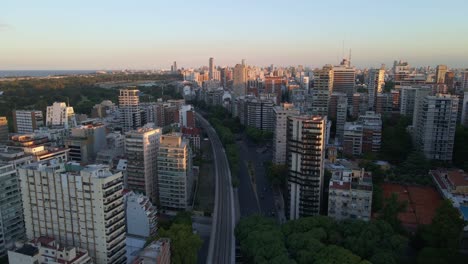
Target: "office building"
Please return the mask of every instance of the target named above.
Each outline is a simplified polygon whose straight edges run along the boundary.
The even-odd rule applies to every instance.
[[[188,140],[184,139],[181,133],[172,133],[174,134],[161,135],[158,158],[159,197],[160,205],[164,208],[179,210],[187,210],[190,204],[192,189],[193,176],[192,173],[192,163],[191,152]]]
[[[447,65],[437,65],[436,70],[436,74],[435,83],[438,84],[445,84],[445,78],[447,71],[448,73],[448,69]]]
[[[113,173],[106,165],[89,165],[83,167],[76,163],[60,163],[52,160],[46,162],[32,163],[19,168],[19,172],[27,238],[31,240],[43,236],[53,237],[60,244],[86,249],[96,264],[117,263],[125,263],[125,215],[122,192],[123,186],[122,172]]]
[[[73,161],[84,163],[89,163],[95,161],[98,152],[106,148],[106,129],[104,125],[100,123],[95,123],[91,122],[84,125],[79,126],[71,129],[71,135],[65,141],[65,147],[69,149],[69,159]]]
[[[274,122],[273,129],[273,164],[286,164],[286,157],[287,135],[287,117],[292,116],[299,115],[299,110],[295,108],[293,104],[284,103],[280,106],[275,106],[273,109]]]
[[[21,240],[25,238],[24,221],[22,206],[20,183],[15,164],[11,162],[0,161],[0,240],[0,257],[6,254],[8,249],[12,249],[15,245],[16,241]]]
[[[331,92],[339,92],[347,94],[348,103],[351,104],[353,95],[355,91],[355,85],[356,81],[355,68],[350,66],[350,61],[346,59],[343,59],[339,66],[334,66],[332,70],[333,70],[333,76],[332,87]]]
[[[335,122],[336,128],[336,138],[338,142],[342,142],[343,138],[344,129],[344,125],[346,121],[348,104],[347,96],[345,93],[333,92],[330,97],[329,109],[328,117],[330,121]]]
[[[86,250],[79,248],[57,243],[56,239],[49,237],[44,236],[36,238],[26,244],[22,244],[14,250],[8,252],[8,260],[10,264],[36,264],[40,263],[57,264],[89,264],[93,263],[91,258]]]
[[[46,117],[46,126],[51,127],[64,127],[65,129],[69,129],[76,126],[77,123],[73,107],[68,106],[63,102],[54,102],[52,106],[47,106]]]
[[[45,125],[44,124],[43,116],[42,111],[32,110],[14,110],[13,113],[14,131],[17,133],[31,133],[33,132],[41,126]]]
[[[157,211],[156,207],[152,204],[149,198],[141,194],[137,194],[132,191],[125,193],[124,197],[125,205],[126,216],[127,236],[133,236],[147,239],[147,238],[155,236],[157,231]]]
[[[125,134],[125,154],[128,160],[127,171],[126,187],[134,192],[144,194],[150,198],[152,202],[156,202],[158,198],[158,190],[157,161],[159,143],[162,132],[160,128],[143,127],[137,130],[130,131]]]
[[[121,127],[123,132],[128,132],[128,131],[137,129],[143,125],[141,121],[141,114],[139,102],[139,90],[133,89],[121,89],[119,97],[119,104],[121,123]]]
[[[234,97],[244,96],[246,94],[247,76],[247,70],[244,64],[236,64],[233,70],[233,84],[232,88]]]
[[[375,109],[375,103],[377,95],[384,92],[385,76],[385,70],[382,66],[380,69],[370,69],[369,74],[367,86],[369,98],[369,108],[374,109]]]
[[[8,121],[6,117],[0,116],[0,143],[5,143],[9,141],[9,134],[8,125]]]
[[[422,98],[418,98],[419,101],[415,109],[418,113],[414,117],[413,137],[415,145],[418,149],[424,153],[427,159],[435,160],[448,161],[452,160],[453,149],[457,118],[458,108],[458,96],[438,94],[433,96],[429,95]]]
[[[334,74],[333,67],[330,65],[326,65],[320,70],[314,72],[314,87],[311,92],[311,95],[305,98],[310,98],[307,103],[308,110],[306,110],[309,114],[314,115],[326,116],[328,113],[328,106],[330,94],[333,88]]]
[[[325,148],[325,141],[327,121],[326,117],[301,115],[303,116],[289,116],[287,120],[287,155],[288,177],[288,191],[287,214],[290,219],[297,219],[300,217],[319,215],[322,198],[324,170]]]

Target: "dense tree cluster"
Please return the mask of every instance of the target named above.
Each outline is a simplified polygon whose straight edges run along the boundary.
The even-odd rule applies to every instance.
[[[247,127],[246,130],[246,134],[249,139],[256,143],[264,143],[273,139],[273,133],[269,131],[260,130],[260,129],[253,127]]]
[[[407,126],[411,124],[411,120],[409,118],[402,116],[397,117],[383,119],[382,137],[382,141],[381,150],[379,154],[379,158],[390,162],[394,164],[398,164],[402,162],[407,158],[408,154],[412,149],[412,139],[410,135],[407,130]]]
[[[336,221],[328,217],[321,216],[309,217],[291,221],[280,226],[272,220],[258,216],[253,216],[241,220],[236,229],[236,238],[240,241],[241,249],[247,263],[354,263],[359,264],[370,263],[398,263],[399,257],[407,245],[407,239],[395,232],[391,226],[384,221],[365,222],[361,221]]]
[[[270,162],[265,162],[264,166],[266,170],[266,175],[271,184],[279,186],[284,186],[286,183],[288,174],[287,167],[286,165],[278,164],[273,164],[273,163],[269,161]]]
[[[466,147],[468,144],[468,128],[463,126],[458,126],[456,130],[455,137],[454,147],[453,158],[453,162],[456,166],[465,170],[466,171],[468,171],[468,148]]]

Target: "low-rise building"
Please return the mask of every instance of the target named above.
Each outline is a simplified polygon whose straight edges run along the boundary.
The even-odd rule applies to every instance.
[[[138,256],[131,264],[171,264],[170,239],[162,238],[153,242],[146,247],[140,252]]]
[[[138,237],[147,238],[156,235],[157,227],[157,211],[156,207],[152,204],[149,198],[141,194],[137,194],[131,191],[124,194],[124,198],[125,202],[126,214],[127,232],[127,236],[134,236]]]
[[[8,252],[8,260],[10,264],[35,264],[39,263],[62,264],[89,264],[93,262],[86,250],[80,248],[61,245],[53,238],[45,237],[44,236],[35,239],[25,244],[19,244],[16,249]]]

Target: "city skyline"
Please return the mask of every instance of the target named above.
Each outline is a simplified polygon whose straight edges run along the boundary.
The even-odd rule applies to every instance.
[[[138,6],[125,1],[64,3],[55,1],[37,3],[32,1],[20,4],[14,1],[3,3],[4,13],[0,13],[0,35],[2,42],[0,70],[69,70],[92,69],[96,70],[141,69],[168,69],[173,61],[177,61],[180,68],[208,66],[208,58],[213,57],[216,65],[235,65],[245,58],[249,65],[302,65],[316,67],[331,63],[335,65],[352,50],[352,64],[358,67],[378,67],[383,63],[389,66],[396,60],[404,60],[415,66],[445,64],[452,68],[468,67],[468,38],[463,33],[468,22],[468,18],[462,13],[468,6],[465,1],[455,1],[449,5],[441,5],[435,1],[394,1],[390,3],[376,3],[367,0],[354,3],[339,1],[333,4],[300,1],[286,7],[282,1],[267,1],[224,3],[210,1],[183,4],[159,1],[141,1]]]

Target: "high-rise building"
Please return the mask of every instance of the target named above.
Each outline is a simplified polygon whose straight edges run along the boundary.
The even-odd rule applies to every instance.
[[[461,83],[461,88],[464,92],[468,92],[468,69],[466,69],[466,70],[462,72]]]
[[[319,215],[322,199],[324,170],[325,148],[325,141],[327,121],[326,117],[316,116],[306,116],[290,116],[287,120],[288,127],[287,134],[287,155],[288,177],[288,203],[287,203],[289,219],[297,219],[300,217]]]
[[[233,95],[236,97],[242,96],[246,94],[247,76],[247,70],[244,64],[236,64],[233,71]]]
[[[106,165],[90,165],[83,167],[76,163],[60,163],[53,160],[47,162],[33,163],[19,168],[22,198],[24,210],[26,234],[29,240],[43,236],[53,237],[59,244],[78,247],[85,249],[97,264],[116,263],[126,263],[125,234],[125,215],[122,192],[123,188],[123,178],[121,172],[114,173]]]
[[[126,187],[138,193],[142,193],[149,197],[152,202],[156,202],[158,198],[158,190],[157,161],[159,143],[162,132],[160,128],[143,127],[136,130],[130,131],[125,134],[125,153],[128,161],[127,168],[127,172]]]
[[[351,116],[354,118],[356,118],[360,115],[365,113],[369,109],[369,105],[368,103],[369,97],[368,93],[360,93],[358,92],[353,94],[352,111]]]
[[[375,104],[375,112],[384,115],[388,115],[392,113],[393,111],[393,95],[390,93],[379,93],[381,94],[377,94]]]
[[[8,121],[6,117],[2,116],[0,116],[0,142],[3,143],[7,142],[9,139]]]
[[[330,121],[335,122],[336,126],[336,139],[341,143],[343,139],[344,127],[346,120],[347,114],[347,110],[348,102],[346,93],[333,92],[330,97],[329,109],[328,113]]]
[[[210,80],[214,79],[214,73],[215,69],[214,62],[214,58],[210,57],[212,58],[209,58],[209,78]]]
[[[121,89],[119,97],[119,106],[121,118],[121,126],[124,133],[128,131],[137,129],[142,126],[141,119],[141,112],[139,102],[139,90],[133,89]]]
[[[77,124],[73,107],[68,106],[63,102],[54,102],[52,106],[47,106],[46,117],[46,126],[56,126],[63,127],[67,129],[71,128],[76,126]]]
[[[299,115],[299,110],[295,108],[293,104],[284,103],[280,106],[275,106],[273,109],[274,120],[273,139],[273,163],[278,164],[286,164],[287,127],[287,120],[288,116]]]
[[[314,87],[311,92],[311,98],[310,102],[308,106],[309,110],[307,110],[308,114],[326,116],[328,113],[328,106],[330,94],[333,87],[334,73],[332,65],[326,65],[320,70],[314,72]]]
[[[70,150],[68,154],[69,155],[69,159],[75,161],[83,163],[89,163],[95,160],[98,152],[106,147],[106,128],[103,124],[99,123],[89,123],[71,129],[71,134],[65,141],[65,146]]]
[[[0,164],[0,191],[1,195],[0,204],[0,257],[6,254],[8,249],[12,249],[15,245],[16,241],[21,240],[25,238],[24,222],[21,197],[20,183],[15,164],[8,163],[1,161]]]
[[[385,76],[385,70],[383,67],[379,69],[371,69],[369,72],[368,84],[367,85],[369,97],[369,108],[374,109],[375,109],[375,103],[377,95],[384,92]]]
[[[418,86],[403,86],[401,87],[400,114],[411,118],[412,120],[413,116],[415,107],[415,101],[418,96],[421,97],[429,94],[432,88],[423,86],[422,87]]]
[[[372,152],[376,153],[380,150],[382,134],[382,122],[381,115],[372,111],[367,111],[365,115],[360,115],[358,120],[362,125],[363,136],[362,141],[362,153],[368,153]]]
[[[42,111],[34,110],[14,110],[13,113],[14,131],[17,133],[31,133],[39,127],[44,125],[44,123]]]
[[[278,105],[281,103],[282,93],[283,77],[279,77],[267,76],[269,77],[265,77],[265,87],[264,91],[267,93],[277,94],[276,95],[276,99],[275,103]]]
[[[362,123],[358,122],[346,122],[344,127],[343,146],[343,152],[346,156],[347,155],[357,156],[362,154],[363,134],[363,127]]]
[[[355,91],[356,76],[355,73],[356,72],[355,68],[350,66],[350,62],[346,59],[343,59],[339,66],[333,66],[333,73],[332,92],[339,92],[347,94],[348,103],[351,104],[353,95]]]
[[[177,73],[178,68],[177,67],[177,63],[178,62],[174,61],[172,66],[171,67],[173,73]]]
[[[468,126],[468,91],[466,92],[464,92],[462,104],[461,109],[462,112],[461,113],[460,123],[464,126]]]
[[[179,110],[179,123],[180,127],[195,127],[195,111],[192,105],[183,105]]]
[[[253,96],[244,96],[237,99],[237,113],[240,119],[240,123],[246,126],[252,127],[267,131],[273,131],[274,127],[274,118],[273,109],[276,105],[274,99],[264,98],[257,98]]]
[[[187,210],[190,203],[193,179],[192,170],[192,158],[188,140],[183,138],[181,133],[174,133],[161,136],[158,157],[157,159],[158,163],[159,195],[160,205],[163,207],[178,210]]]
[[[416,147],[425,154],[426,158],[433,160],[451,161],[452,159],[457,118],[458,108],[458,96],[438,94],[436,95],[429,95],[422,98],[418,98],[417,108],[414,108],[418,115],[415,115],[413,136]]]
[[[445,77],[448,70],[448,69],[447,65],[437,65],[436,70],[436,76],[435,83],[440,84],[445,84]]]

